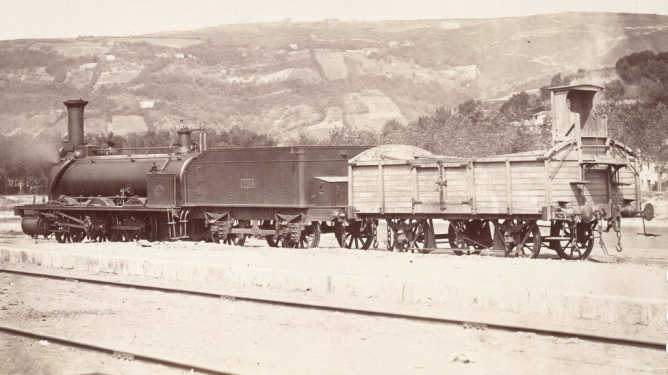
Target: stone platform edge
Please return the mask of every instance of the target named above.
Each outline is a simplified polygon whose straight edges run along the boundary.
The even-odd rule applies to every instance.
[[[343,297],[377,298],[382,300],[418,303],[443,304],[452,307],[478,308],[486,310],[496,310],[564,319],[591,320],[598,322],[658,327],[664,329],[668,300],[636,298],[605,294],[583,294],[557,291],[460,284],[446,284],[409,280],[314,273],[250,267],[242,267],[162,260],[77,254],[27,249],[0,248],[0,263],[28,265],[109,274],[140,276],[198,282],[221,286],[249,286],[278,289],[284,291],[308,291]]]

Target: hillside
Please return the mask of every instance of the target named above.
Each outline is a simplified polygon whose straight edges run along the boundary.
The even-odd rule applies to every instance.
[[[238,126],[284,140],[304,132],[317,137],[325,136],[335,126],[379,129],[390,118],[405,124],[442,105],[451,108],[471,98],[488,99],[546,85],[555,73],[571,74],[581,69],[602,72],[596,76],[604,83],[608,78],[607,70],[621,57],[641,50],[668,51],[668,16],[599,13],[563,13],[554,15],[495,19],[363,22],[342,23],[335,20],[311,23],[279,23],[227,25],[197,30],[161,33],[129,38],[107,37],[81,37],[75,40],[28,40],[0,41],[0,130],[5,134],[64,133],[66,128],[62,100],[81,97],[90,101],[86,114],[89,131],[124,133],[175,128],[182,118],[194,118],[215,130]]]

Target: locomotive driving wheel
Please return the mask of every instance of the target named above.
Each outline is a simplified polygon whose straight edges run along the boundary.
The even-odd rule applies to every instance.
[[[354,221],[348,225],[343,223],[335,223],[335,236],[340,247],[351,249],[359,249],[366,250],[370,248],[373,242],[376,228],[376,222],[372,220],[365,221]]]
[[[121,226],[123,222],[121,218],[114,214],[112,214],[108,219],[108,238],[110,242],[126,242],[128,237],[126,231],[120,230],[116,228]]]
[[[97,230],[92,233],[93,234],[89,236],[93,242],[112,242],[112,232],[109,228],[113,225],[112,222],[113,214],[106,214],[103,219],[100,220]],[[84,225],[88,225],[93,224],[95,218],[87,216]]]
[[[110,237],[112,241],[119,241],[124,242],[141,240],[145,240],[150,242],[157,240],[157,226],[158,228],[157,218],[151,212],[132,212],[123,217],[116,216],[112,219],[116,224],[111,229]]]
[[[553,221],[550,230],[550,237],[559,238],[550,241],[550,247],[553,248],[561,259],[570,260],[580,260],[585,259],[589,256],[593,249],[594,243],[594,229],[598,222],[594,221],[590,223],[579,222],[575,225],[569,221]]]
[[[62,243],[76,243],[80,242],[84,239],[86,235],[83,228],[78,228],[69,225],[81,225],[73,219],[64,216],[63,221],[63,225],[59,226],[59,232],[54,233],[56,238],[57,242]],[[75,214],[70,217],[80,220],[83,220],[83,215]]]

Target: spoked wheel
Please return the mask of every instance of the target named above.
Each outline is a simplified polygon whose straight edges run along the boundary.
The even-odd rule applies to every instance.
[[[413,238],[416,238],[414,244],[415,249],[422,253],[427,249],[432,249],[436,247],[436,243],[433,225],[434,224],[430,225],[429,221],[425,221],[424,223],[420,225],[413,228],[412,233]]]
[[[108,218],[102,223],[100,231],[95,232],[92,236],[90,236],[91,240],[95,242],[113,242],[113,232],[109,229],[111,226],[112,219]]]
[[[83,220],[84,231],[86,232],[89,239],[94,242],[102,242],[111,241],[111,232],[107,229],[111,226],[110,221],[111,215],[107,215],[104,219],[98,221],[95,213],[90,215],[86,215]]]
[[[460,256],[465,254],[468,255],[479,255],[484,248],[492,246],[492,240],[490,222],[486,220],[474,219],[470,220],[450,220],[447,237],[450,246],[454,254]],[[477,243],[470,243],[463,241],[457,244],[456,226],[458,226],[461,234]]]
[[[416,251],[423,252],[424,249],[431,248],[435,248],[435,238],[433,229],[428,220],[424,219],[420,220],[406,219],[392,219],[387,221],[388,229],[388,249],[399,252]]]
[[[55,233],[54,234],[55,238],[58,243],[64,243],[71,242],[70,240],[69,233],[63,232],[57,232]]]
[[[70,234],[70,239],[72,243],[77,243],[81,242],[86,238],[86,234],[84,228],[70,227],[69,236]],[[82,214],[71,215],[82,222],[77,222],[70,220],[71,224],[81,225],[84,220],[85,216]]]
[[[575,226],[575,230],[572,222],[568,221],[552,221],[550,233],[552,237],[558,237],[562,240],[550,240],[550,247],[553,248],[561,259],[572,260],[580,260],[585,259],[589,256],[593,249],[594,243],[594,229],[597,224],[597,220],[589,223],[578,222]]]
[[[267,230],[271,229],[275,229],[275,226],[274,221],[268,220],[264,220],[260,226],[260,229],[264,229]],[[264,237],[267,243],[270,247],[278,247],[278,243],[274,240],[273,236],[266,236]]]
[[[113,228],[115,227],[123,225],[123,220],[116,215],[112,214],[108,220],[107,235],[109,242],[124,242],[128,241],[129,236],[127,232],[122,230],[117,229]]]
[[[58,243],[77,243],[82,241],[86,236],[86,235],[83,229],[69,226],[61,226],[59,229],[64,231],[55,233],[55,237]],[[70,219],[66,219],[68,224],[72,224],[79,225],[79,223],[74,221]],[[81,220],[82,220],[83,216],[76,214],[71,216]]]
[[[70,228],[69,238],[72,243],[77,243],[82,242],[86,235],[83,229],[77,228]]]
[[[375,221],[370,220],[364,221],[357,220],[348,225],[341,223],[337,223],[335,227],[335,235],[340,247],[351,249],[358,249],[367,250],[372,246],[376,226]]]
[[[321,235],[320,228],[320,223],[316,221],[312,221],[311,225],[306,226],[302,231],[301,236],[299,243],[294,246],[300,248],[313,248],[318,247]]]
[[[243,246],[245,244],[246,234],[235,234],[229,233],[223,243],[227,245],[239,246]],[[239,221],[235,220],[231,228],[246,228],[247,224],[245,220]]]
[[[157,226],[158,228],[157,218],[151,213],[138,213],[128,214],[123,221],[123,226],[136,227],[136,230],[127,230],[121,231],[122,239],[124,241],[130,241],[145,240],[150,242],[157,240]]]
[[[537,258],[539,254],[541,245],[541,233],[536,221],[512,220],[506,220],[500,225],[498,225],[500,234],[503,236],[503,243],[506,249],[506,254],[520,257]]]

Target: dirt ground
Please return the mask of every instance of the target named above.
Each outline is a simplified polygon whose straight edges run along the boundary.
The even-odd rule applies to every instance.
[[[627,347],[517,332],[467,329],[457,326],[289,308],[44,279],[0,274],[0,323],[101,344],[126,348],[244,374],[306,373],[310,374],[365,373],[402,374],[409,373],[544,374],[581,373],[591,374],[668,373],[668,358],[664,351]],[[609,251],[619,256],[623,263],[559,262],[549,249],[537,260],[434,254],[396,254],[383,251],[384,227],[379,228],[380,249],[368,252],[340,249],[332,235],[324,235],[319,249],[272,249],[262,240],[249,239],[245,248],[199,243],[154,243],[150,249],[135,244],[102,243],[58,244],[54,241],[34,240],[21,233],[20,222],[0,216],[0,246],[136,257],[179,259],[198,262],[217,261],[236,266],[269,267],[291,269],[299,267],[314,273],[336,266],[346,274],[388,274],[416,277],[457,279],[467,283],[554,288],[590,293],[608,293],[649,298],[668,298],[665,280],[665,267],[668,263],[668,223],[660,221],[648,223],[647,231],[657,236],[637,236],[643,229],[639,219],[625,220],[623,227],[624,253],[614,253],[614,234],[607,238]],[[179,374],[188,372],[135,361],[122,361],[111,356],[54,344],[42,346],[35,340],[0,333],[0,374]],[[602,253],[597,243],[593,255]],[[279,298],[278,291],[264,291]],[[455,360],[461,353],[468,361]]]
[[[150,375],[157,374],[179,375],[188,373],[188,371],[140,361],[124,360],[110,355],[47,342],[41,346],[40,341],[30,338],[0,333],[0,374],[53,375],[58,374],[103,375],[143,374]]]
[[[595,374],[626,374],[668,370],[668,357],[663,350],[628,347],[526,333],[489,330],[467,329],[461,326],[362,316],[138,290],[38,278],[0,274],[0,322],[21,328],[159,355],[243,374],[367,374],[372,373],[395,374],[417,373],[422,374],[464,373],[489,374],[560,374],[564,373]],[[37,341],[0,335],[1,373],[52,374],[108,374],[181,373],[135,362],[126,362],[107,356],[80,350],[62,349],[59,345],[41,346]]]

